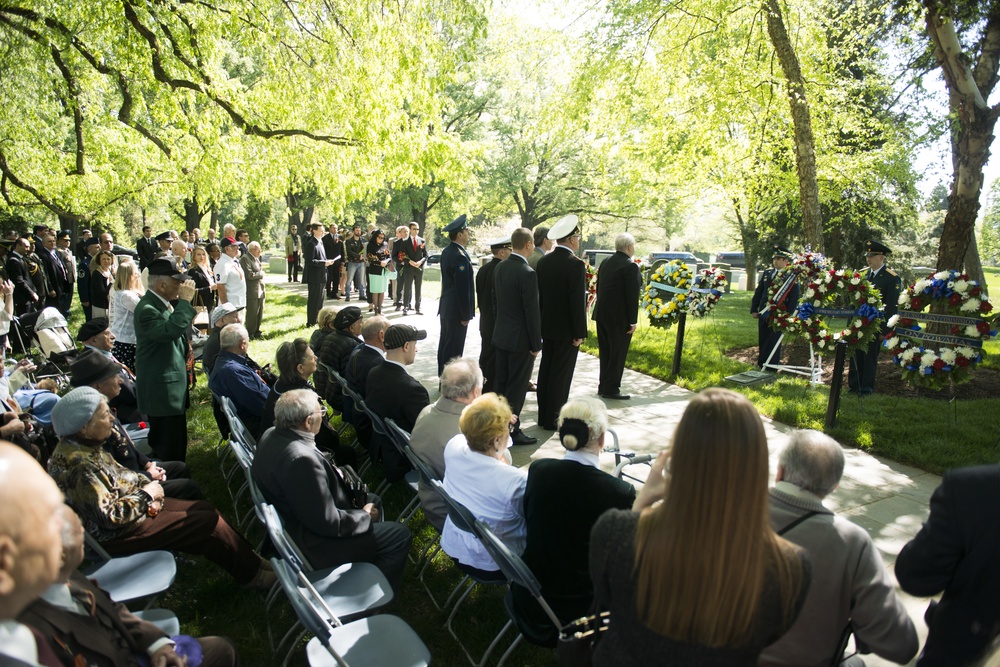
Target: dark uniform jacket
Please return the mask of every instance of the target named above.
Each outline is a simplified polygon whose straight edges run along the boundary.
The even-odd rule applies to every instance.
[[[493,290],[495,306],[495,325],[493,333],[492,344],[496,348],[512,352],[541,351],[541,320],[537,277],[535,272],[529,267],[525,259],[513,252],[510,257],[500,263],[493,272]]]
[[[620,324],[623,331],[638,321],[638,311],[639,297],[642,279],[639,267],[626,253],[618,252],[603,261],[598,269],[597,294],[592,319],[607,325]]]
[[[879,290],[883,301],[883,312],[884,319],[881,324],[881,334],[884,335],[888,330],[887,321],[898,312],[898,301],[901,290],[901,280],[897,273],[887,266],[883,266],[873,278],[871,269],[866,272],[866,276],[871,282],[873,287]]]
[[[466,251],[460,244],[453,242],[442,251],[441,262],[441,295],[439,305],[439,315],[445,319],[464,321],[470,321],[475,315],[475,304],[474,283],[471,259]]]
[[[153,260],[159,249],[159,245],[157,241],[154,237],[147,238],[144,236],[139,238],[136,245],[136,249],[138,254],[139,266],[140,270],[146,268]]]
[[[15,307],[17,313],[22,313],[25,305],[34,303],[39,296],[36,289],[23,255],[12,250],[8,255],[6,266],[7,273],[14,286],[13,299]]]
[[[325,263],[327,259],[323,245],[321,241],[313,236],[309,236],[304,243],[304,258],[303,277],[306,282],[315,282],[325,284],[326,278],[326,267]]]
[[[539,260],[536,268],[539,290],[539,303],[541,314],[541,335],[544,340],[569,340],[587,338],[586,309],[586,264],[573,254],[571,250],[563,246],[556,246],[552,251]]]
[[[494,256],[491,261],[479,269],[476,275],[475,283],[476,289],[476,296],[480,313],[480,320],[479,325],[482,339],[486,344],[491,340],[495,323],[494,311],[495,307],[493,292],[493,273],[502,260]]]

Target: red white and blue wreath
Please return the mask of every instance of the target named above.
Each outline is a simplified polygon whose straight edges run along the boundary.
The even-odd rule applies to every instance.
[[[773,330],[790,335],[801,335],[802,321],[796,315],[797,304],[790,303],[788,297],[795,285],[798,284],[800,294],[804,293],[814,274],[827,268],[827,261],[824,255],[809,250],[794,256],[788,266],[777,271],[769,286],[768,297],[767,323]]]
[[[704,317],[710,314],[720,299],[725,290],[728,283],[725,273],[721,268],[713,267],[698,272],[694,280],[694,284],[688,296],[688,312],[697,317]]]
[[[900,311],[888,321],[888,325],[896,328],[886,336],[885,347],[894,354],[894,363],[901,368],[903,379],[914,385],[939,389],[950,381],[957,384],[969,379],[970,372],[983,358],[983,343],[998,334],[991,324],[992,305],[977,282],[954,270],[932,273],[901,292],[899,300]],[[928,328],[931,324],[939,331],[932,333]]]

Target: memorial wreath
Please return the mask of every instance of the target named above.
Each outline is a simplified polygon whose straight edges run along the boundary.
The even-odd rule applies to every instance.
[[[688,312],[697,317],[705,317],[712,311],[724,292],[728,281],[723,270],[715,266],[701,271],[695,281],[695,287],[692,288],[688,297]]]
[[[797,304],[788,302],[787,297],[797,282],[800,288],[800,294],[805,292],[814,275],[827,269],[827,261],[824,255],[807,250],[803,253],[795,255],[788,266],[778,271],[770,283],[768,294],[768,325],[776,331],[790,335],[799,335],[802,331],[802,320],[797,317],[796,312]]]
[[[882,304],[881,295],[859,271],[826,269],[816,271],[809,276],[809,280],[795,315],[801,322],[800,334],[820,350],[831,349],[838,343],[846,343],[849,354],[856,349],[867,345],[878,335]],[[848,323],[843,327],[830,327],[830,320],[842,320]]]
[[[680,314],[688,310],[689,295],[693,277],[692,272],[685,263],[676,260],[661,265],[650,273],[644,292],[642,303],[643,309],[649,318],[651,326],[669,329],[678,318]]]
[[[971,371],[982,359],[982,343],[997,334],[996,330],[991,329],[992,305],[984,295],[978,282],[954,270],[947,270],[930,274],[904,290],[899,297],[900,312],[889,320],[888,325],[895,328],[886,338],[885,347],[894,354],[894,363],[901,368],[903,379],[911,384],[939,389],[950,381],[957,384],[968,379]],[[939,325],[941,333],[932,333],[927,325]]]

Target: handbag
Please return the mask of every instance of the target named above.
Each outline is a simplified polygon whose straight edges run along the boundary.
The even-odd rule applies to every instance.
[[[566,625],[560,629],[556,650],[557,664],[561,667],[591,667],[594,650],[602,637],[609,627],[610,621],[610,612],[606,611],[580,618]]]
[[[335,466],[340,473],[353,509],[362,509],[369,501],[369,493],[368,486],[349,464],[341,466]]]

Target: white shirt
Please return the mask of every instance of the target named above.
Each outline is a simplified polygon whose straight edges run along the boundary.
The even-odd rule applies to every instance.
[[[573,461],[583,465],[587,465],[600,470],[600,460],[598,455],[592,453],[576,450],[578,451],[567,451],[564,457],[564,460]]]
[[[386,357],[386,352],[383,350],[377,347],[365,343],[364,345],[369,348],[379,353],[384,360]],[[405,365],[404,368],[405,370]]]
[[[244,272],[238,261],[224,253],[215,264],[215,280],[225,288],[227,301],[238,308],[247,306],[247,286]]]
[[[37,644],[34,636],[28,627],[13,620],[0,621],[0,655],[5,655],[31,665],[38,665],[38,659]]]
[[[522,554],[526,545],[526,526],[523,508],[523,500],[526,486],[527,472],[471,450],[463,434],[458,434],[446,444],[444,456],[446,470],[444,484],[445,491],[466,507],[479,519],[487,523],[497,536],[516,554]],[[441,547],[450,556],[469,566],[486,571],[494,571],[499,568],[475,536],[458,529],[448,517],[441,537]]]
[[[110,319],[110,327],[116,341],[127,344],[136,344],[136,338],[134,322],[134,311],[141,297],[140,293],[130,290],[112,291]]]

